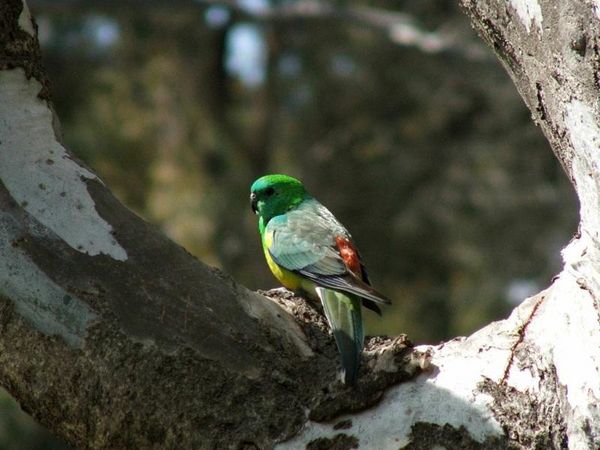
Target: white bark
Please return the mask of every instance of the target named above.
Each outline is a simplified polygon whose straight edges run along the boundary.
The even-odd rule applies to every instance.
[[[90,255],[106,254],[119,261],[127,260],[127,254],[112,235],[114,229],[96,212],[94,201],[87,190],[86,180],[97,179],[95,175],[72,160],[55,137],[52,121],[52,113],[45,101],[36,97],[43,87],[33,78],[28,80],[22,68],[0,72],[0,136],[4,136],[0,144],[0,178],[12,197],[37,221],[73,248]],[[30,20],[20,20],[27,9],[24,8],[18,23],[32,24]]]
[[[538,31],[542,33],[542,25],[543,19],[540,4],[535,0],[510,0],[510,5],[514,8],[523,24],[526,28],[527,32],[530,32],[532,26],[536,26]]]

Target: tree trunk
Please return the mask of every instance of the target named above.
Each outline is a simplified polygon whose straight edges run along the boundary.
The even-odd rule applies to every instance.
[[[78,448],[314,448],[469,448],[597,448],[600,443],[600,417],[596,402],[600,395],[599,234],[600,228],[599,24],[600,12],[593,5],[573,1],[501,0],[461,1],[479,32],[495,49],[574,184],[581,203],[580,231],[563,252],[565,266],[549,288],[518,306],[507,320],[493,323],[469,337],[414,351],[404,338],[373,339],[369,342],[357,387],[347,388],[335,380],[337,353],[322,316],[311,305],[284,292],[271,292],[269,298],[250,292],[219,271],[206,266],[119,204],[98,178],[63,147],[50,100],[49,87],[41,67],[35,27],[22,0],[0,2],[0,327],[0,383],[40,422]],[[431,363],[431,369],[408,381]]]

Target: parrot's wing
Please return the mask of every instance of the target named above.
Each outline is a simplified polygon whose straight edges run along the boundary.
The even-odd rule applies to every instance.
[[[294,210],[269,220],[265,232],[265,240],[271,256],[276,263],[309,279],[319,286],[349,293],[377,303],[390,304],[390,300],[378,292],[360,278],[362,264],[352,242],[349,234],[345,229],[326,208],[313,199],[306,201]]]
[[[300,271],[298,272],[315,282],[319,286],[341,291],[356,295],[364,299],[372,301],[376,303],[391,304],[391,300],[370,286],[355,277],[350,275],[344,276],[328,276],[316,275],[308,271]],[[369,309],[373,309],[377,312],[379,312],[379,308],[375,305]]]
[[[301,214],[296,210],[269,220],[265,232],[269,251],[276,262],[289,270],[294,271],[308,270],[315,274],[326,275],[341,275],[347,271],[344,262],[338,252],[333,248],[334,240],[334,231],[316,214],[310,210]]]

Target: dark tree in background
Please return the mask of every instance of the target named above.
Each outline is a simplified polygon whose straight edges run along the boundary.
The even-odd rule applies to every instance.
[[[372,320],[372,333],[406,332],[416,340],[432,342],[473,331],[482,324],[506,314],[514,301],[544,285],[560,267],[559,250],[574,232],[576,207],[569,183],[504,71],[474,33],[454,2],[381,2],[376,9],[355,3],[339,3],[332,14],[281,9],[261,14],[267,3],[246,9],[227,7],[228,3],[150,2],[135,8],[118,1],[36,1],[31,5],[46,36],[42,39],[44,59],[52,81],[66,143],[94,168],[122,200],[204,261],[217,265],[251,288],[274,287],[275,282],[262,263],[255,222],[247,207],[248,186],[257,176],[274,171],[298,175],[351,229],[378,284],[397,301],[382,321]]]
[[[38,22],[45,66],[53,83],[53,100],[62,125],[64,143],[89,164],[123,202],[204,261],[221,268],[247,287],[262,288],[275,286],[262,261],[254,217],[248,212],[247,193],[250,182],[263,173],[277,171],[297,175],[348,225],[363,251],[374,279],[396,301],[381,320],[370,318],[369,328],[372,334],[406,332],[417,341],[433,342],[472,332],[486,322],[506,316],[515,303],[545,287],[561,265],[559,251],[574,232],[576,204],[568,180],[496,59],[478,40],[453,2],[401,2],[314,4],[250,3],[243,8],[233,3],[145,2],[38,0],[29,4]],[[507,14],[517,20],[521,11],[508,7]],[[587,48],[589,35],[584,42],[573,46]],[[535,16],[527,30],[536,27]],[[493,42],[502,50],[502,40]]]

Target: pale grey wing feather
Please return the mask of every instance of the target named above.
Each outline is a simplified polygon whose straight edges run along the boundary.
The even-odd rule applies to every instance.
[[[272,237],[269,252],[277,264],[305,276],[320,286],[347,292],[375,302],[389,304],[390,300],[349,272],[337,249],[335,239],[339,235],[351,240],[350,235],[345,229],[326,208],[315,200],[307,200],[295,210],[269,220],[265,232]]]
[[[266,232],[271,235],[272,241],[269,251],[276,262],[289,270],[296,271],[307,271],[316,275],[343,275],[348,271],[335,247],[335,236],[348,236],[347,232],[326,208],[315,200],[307,200],[295,210],[271,219],[267,225]]]

